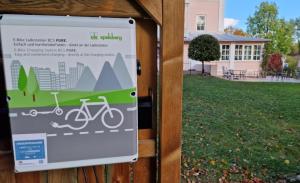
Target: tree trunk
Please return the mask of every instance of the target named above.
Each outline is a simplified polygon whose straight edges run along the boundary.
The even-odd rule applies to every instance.
[[[300,54],[300,37],[298,40],[298,54]]]
[[[204,61],[202,61],[202,76],[204,73]]]
[[[26,96],[26,92],[24,91],[23,90],[23,95]]]
[[[33,102],[35,102],[36,98],[34,93],[32,96]]]

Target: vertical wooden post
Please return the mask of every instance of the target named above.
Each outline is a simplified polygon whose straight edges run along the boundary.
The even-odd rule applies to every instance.
[[[160,147],[159,156],[160,160],[159,173],[159,181],[163,183],[168,182],[176,183],[180,181],[181,153],[181,133],[182,125],[181,127],[182,115],[182,96],[183,64],[183,50],[184,28],[184,0],[162,0],[162,13],[161,46],[160,78],[160,133]]]

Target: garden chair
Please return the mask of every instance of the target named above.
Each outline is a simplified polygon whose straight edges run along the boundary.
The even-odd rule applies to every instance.
[[[223,74],[223,78],[228,79],[230,79],[231,76],[228,70],[223,66],[222,69]]]

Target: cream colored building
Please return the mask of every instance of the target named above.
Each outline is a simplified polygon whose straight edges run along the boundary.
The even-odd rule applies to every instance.
[[[220,46],[221,56],[219,61],[205,62],[205,71],[215,76],[223,76],[223,69],[243,70],[247,71],[246,75],[251,76],[257,76],[260,72],[260,62],[261,64],[264,45],[268,40],[264,39],[248,37],[242,37],[224,33],[224,0],[185,0],[185,27],[184,62],[184,71],[193,70],[200,71],[202,67],[200,62],[188,58],[188,50],[189,42],[198,35],[205,34],[210,34],[219,40]]]

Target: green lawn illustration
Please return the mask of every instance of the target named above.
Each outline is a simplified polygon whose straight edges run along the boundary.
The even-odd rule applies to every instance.
[[[36,95],[36,101],[32,101],[32,96],[28,94],[25,97],[22,92],[18,90],[9,90],[7,95],[11,98],[9,102],[9,108],[19,108],[40,107],[52,107],[56,106],[54,97],[50,92],[59,92],[57,96],[58,100],[60,106],[80,106],[81,104],[80,99],[90,99],[89,103],[90,102],[99,102],[98,96],[105,96],[109,104],[129,104],[137,102],[137,97],[132,97],[131,93],[136,91],[136,88],[129,89],[112,91],[101,91],[103,92],[97,91],[92,92],[76,91],[66,91],[68,90],[60,91],[39,91]]]

